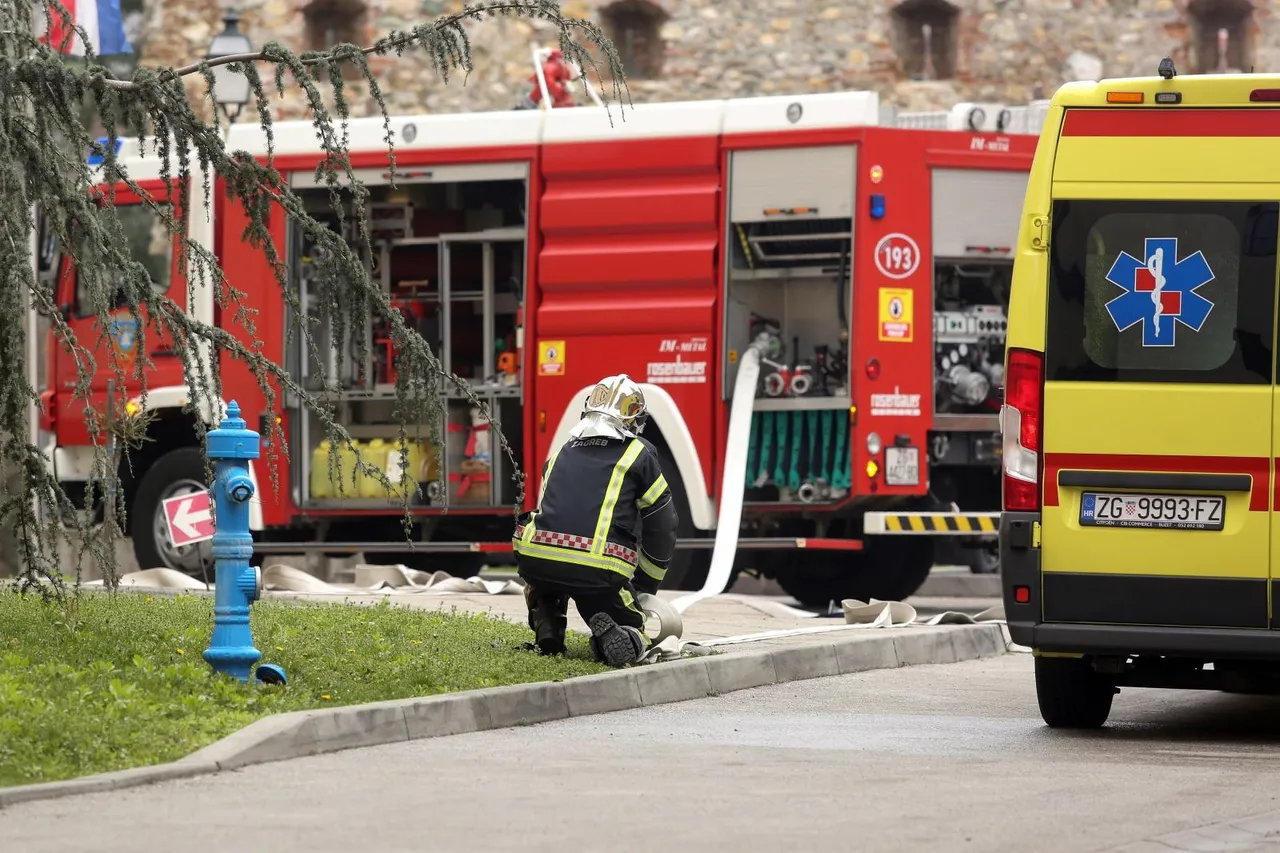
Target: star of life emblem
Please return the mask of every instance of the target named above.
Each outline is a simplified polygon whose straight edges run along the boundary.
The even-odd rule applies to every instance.
[[[1196,332],[1201,330],[1215,303],[1195,292],[1215,278],[1201,250],[1179,260],[1177,238],[1145,238],[1143,260],[1122,251],[1106,276],[1107,281],[1126,291],[1106,303],[1106,308],[1118,330],[1122,332],[1142,322],[1142,347],[1174,347],[1176,338],[1176,328],[1180,324]]]

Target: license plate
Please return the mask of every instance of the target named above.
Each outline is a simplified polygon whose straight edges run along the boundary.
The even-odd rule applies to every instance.
[[[1142,494],[1112,494],[1085,492],[1082,497],[1080,513],[1080,525],[1086,526],[1202,530],[1222,530],[1224,526],[1225,496],[1197,496]]]
[[[919,485],[919,449],[914,447],[894,447],[885,448],[885,481],[887,485],[896,486],[904,486]]]

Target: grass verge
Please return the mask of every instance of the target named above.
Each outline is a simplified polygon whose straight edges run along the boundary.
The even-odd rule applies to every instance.
[[[83,592],[61,603],[46,603],[38,597],[0,589],[0,787],[50,781],[177,760],[266,715],[288,711],[430,695],[512,684],[555,680],[607,670],[592,659],[586,637],[570,633],[565,657],[543,657],[518,647],[533,638],[528,628],[486,616],[415,610],[400,606],[257,602],[252,607],[251,625],[264,661],[283,665],[290,681],[285,688],[248,684],[214,674],[201,657],[212,631],[212,598]]]

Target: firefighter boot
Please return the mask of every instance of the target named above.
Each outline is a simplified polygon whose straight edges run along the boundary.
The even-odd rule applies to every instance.
[[[567,627],[567,617],[568,597],[538,590],[526,582],[525,591],[526,602],[529,608],[528,626],[534,631],[536,644],[541,655],[563,654],[565,650],[565,638]]]
[[[630,626],[620,625],[606,613],[597,613],[591,617],[588,624],[592,632],[591,649],[597,660],[615,667],[636,663],[644,655],[647,645],[641,633]]]

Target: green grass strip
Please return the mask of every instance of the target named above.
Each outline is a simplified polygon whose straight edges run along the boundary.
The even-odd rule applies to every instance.
[[[201,657],[212,631],[212,599],[204,596],[81,593],[62,603],[46,603],[36,596],[0,590],[0,786],[45,782],[177,760],[265,716],[280,712],[416,697],[522,683],[559,680],[608,670],[591,658],[587,637],[571,633],[565,657],[544,657],[518,647],[533,638],[528,628],[485,615],[417,610],[382,603],[371,606],[301,602],[257,602],[252,607],[252,629],[264,661],[283,665],[290,681],[286,687],[266,687],[215,675]]]

